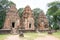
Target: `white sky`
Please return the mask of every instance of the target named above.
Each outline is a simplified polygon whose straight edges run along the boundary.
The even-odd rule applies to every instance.
[[[17,9],[22,8],[23,8],[27,5],[29,5],[32,9],[36,8],[40,8],[41,9],[46,13],[47,9],[48,9],[47,4],[56,0],[9,0],[12,1],[16,4]]]

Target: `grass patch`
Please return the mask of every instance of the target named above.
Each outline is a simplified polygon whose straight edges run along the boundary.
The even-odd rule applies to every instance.
[[[4,40],[8,35],[6,34],[0,34],[0,40]]]
[[[24,40],[25,39],[29,40],[33,40],[37,38],[38,37],[44,37],[44,36],[48,34],[46,33],[42,33],[30,32],[26,32],[28,33],[24,33],[24,37],[19,37],[22,38]],[[0,34],[0,40],[4,40],[6,37],[11,35],[12,34],[5,35],[7,34]]]
[[[40,34],[41,33],[31,32],[26,32],[28,33],[24,33],[24,37],[21,39],[25,40],[23,39],[32,40],[33,40],[38,37],[40,37],[39,33]],[[0,40],[3,40],[8,36],[10,35],[8,34],[9,35],[4,34],[0,34]]]
[[[60,31],[53,33],[53,36],[60,38]]]

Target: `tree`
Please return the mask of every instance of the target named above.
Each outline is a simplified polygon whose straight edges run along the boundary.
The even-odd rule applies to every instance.
[[[1,0],[0,3],[0,28],[2,28],[5,18],[6,12],[5,8],[6,10],[6,6],[8,2],[8,0]]]
[[[10,7],[12,5],[17,5],[11,1],[9,1],[8,6]]]
[[[46,15],[50,16],[49,17],[49,22],[50,26],[53,25],[53,27],[56,31],[59,27],[57,26],[59,26],[57,21],[58,21],[59,18],[58,17],[60,14],[60,2],[58,1],[53,1],[55,2],[48,3],[48,7],[49,7]],[[51,18],[51,16],[52,16],[52,17]],[[51,23],[53,24],[50,24]]]
[[[24,8],[19,8],[18,10],[20,18],[22,18],[22,16]]]

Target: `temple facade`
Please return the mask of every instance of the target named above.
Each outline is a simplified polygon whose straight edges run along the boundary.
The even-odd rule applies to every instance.
[[[17,31],[17,29],[21,29],[22,31],[22,29],[27,30],[35,30],[34,22],[35,22],[32,10],[31,10],[30,6],[27,5],[24,9],[23,13],[22,14],[22,18],[21,20],[18,14],[18,12],[16,8],[16,5],[11,5],[7,13],[6,14],[6,18],[4,23],[4,27],[2,28],[7,29],[9,29],[16,30],[14,31],[13,32]],[[38,29],[40,30],[44,30],[48,28],[48,24],[49,24],[47,19],[46,16],[42,10],[40,14],[39,13],[38,22]]]
[[[5,29],[18,28],[20,27],[20,18],[18,14],[18,12],[16,8],[16,5],[11,5],[7,13],[6,12],[6,17],[4,25],[3,29],[4,28]]]
[[[24,9],[23,14],[22,21],[23,19],[22,24],[23,22],[22,27],[26,30],[34,30],[35,26],[34,28],[34,20],[32,11],[30,7],[31,6],[26,6]]]
[[[38,27],[39,30],[48,30],[48,24],[49,26],[48,20],[46,16],[42,10],[40,14],[39,13],[38,22],[39,26]]]
[[[18,33],[18,29],[20,26],[20,17],[19,17],[17,9],[16,10],[16,5],[11,5],[10,8],[9,7],[7,14],[6,12],[6,17],[3,29],[8,29],[9,30],[10,29],[12,34],[17,34]]]

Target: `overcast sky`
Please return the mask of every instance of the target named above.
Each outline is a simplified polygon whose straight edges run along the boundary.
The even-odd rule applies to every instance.
[[[47,9],[48,9],[47,4],[56,0],[9,0],[12,1],[16,4],[17,9],[22,8],[23,8],[27,5],[29,5],[32,9],[36,8],[40,8],[41,9],[46,13]]]

